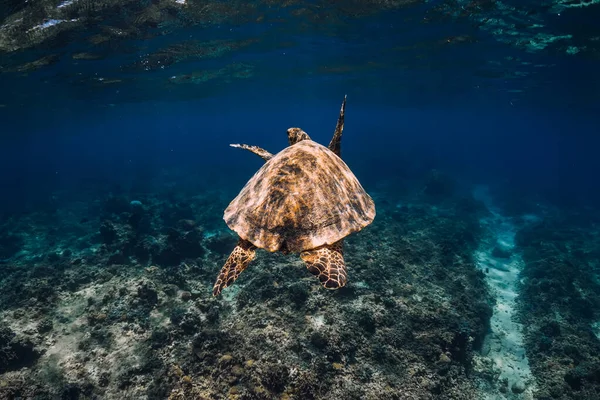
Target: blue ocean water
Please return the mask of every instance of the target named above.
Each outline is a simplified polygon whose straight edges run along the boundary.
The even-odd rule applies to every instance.
[[[596,1],[517,2],[513,1],[214,1],[38,0],[26,3],[1,1],[0,23],[0,398],[119,398],[542,399],[600,399],[600,187],[599,128],[600,4]],[[349,285],[336,291],[325,290],[296,255],[271,254],[259,249],[256,260],[220,297],[212,298],[212,285],[239,237],[223,220],[223,210],[265,161],[249,152],[229,147],[232,142],[257,145],[275,154],[289,146],[286,129],[299,126],[323,146],[332,138],[343,98],[347,96],[341,156],[374,201],[378,214],[370,225],[344,240]]]

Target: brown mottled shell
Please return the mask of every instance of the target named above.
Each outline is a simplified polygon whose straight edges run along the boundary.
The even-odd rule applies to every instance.
[[[266,162],[247,183],[238,195],[229,205],[224,213],[224,219],[229,227],[237,233],[241,238],[269,251],[298,252],[315,248],[325,244],[332,244],[352,233],[360,230],[371,223],[375,216],[375,204],[349,168],[340,158],[327,148],[311,140],[303,140],[285,149]]]

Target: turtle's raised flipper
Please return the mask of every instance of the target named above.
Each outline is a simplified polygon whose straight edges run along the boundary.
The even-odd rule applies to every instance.
[[[220,272],[213,288],[213,296],[218,296],[222,290],[232,284],[246,268],[255,257],[255,253],[256,247],[246,240],[240,239],[237,245],[232,252],[225,263]]]
[[[328,148],[341,158],[341,139],[343,131],[344,125],[344,120],[346,101],[346,95],[343,101],[333,137],[330,142]]]
[[[309,271],[314,275],[318,277],[323,287],[330,289],[337,289],[345,286],[347,279],[347,273],[343,257],[342,240],[333,244],[322,246],[316,249],[301,252],[300,256],[305,263]]]
[[[270,160],[273,156],[274,155],[265,150],[257,146],[253,146],[244,144],[230,144],[231,147],[241,148],[250,151],[264,159],[266,161]]]

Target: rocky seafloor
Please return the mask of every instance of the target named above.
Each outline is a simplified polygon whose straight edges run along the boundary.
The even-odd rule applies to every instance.
[[[297,256],[261,252],[236,283],[214,299],[211,292],[216,275],[237,240],[221,219],[223,210],[236,191],[172,191],[96,190],[67,199],[68,194],[56,194],[52,207],[3,217],[0,233],[0,398],[5,399],[552,399],[600,399],[600,343],[595,328],[600,325],[598,278],[600,251],[592,238],[600,226],[589,218],[570,218],[550,209],[536,209],[536,217],[512,210],[501,217],[514,225],[514,244],[506,245],[494,229],[499,213],[469,190],[456,189],[434,173],[425,181],[397,193],[382,185],[371,190],[379,212],[373,224],[345,241],[345,256],[349,272],[349,285],[335,292],[323,289]],[[519,279],[504,282],[515,290],[513,326],[498,316],[507,311],[491,278],[506,268],[517,271]],[[512,373],[508,369],[522,366],[532,370]],[[489,254],[485,267],[477,255]],[[506,337],[519,339],[508,348]],[[524,363],[513,359],[522,350]],[[502,260],[519,260],[510,265]]]

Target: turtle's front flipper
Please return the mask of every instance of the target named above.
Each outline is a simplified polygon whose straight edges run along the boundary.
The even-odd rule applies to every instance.
[[[273,157],[273,155],[267,151],[257,146],[253,146],[244,144],[230,144],[231,147],[241,148],[250,151],[264,159],[266,161],[267,161]]]
[[[343,131],[344,125],[344,120],[346,101],[346,96],[345,96],[342,104],[339,117],[336,126],[333,137],[330,142],[328,148],[341,158],[341,139]]]
[[[347,274],[343,256],[343,241],[341,240],[333,244],[322,246],[316,249],[305,251],[300,254],[301,258],[306,264],[309,271],[318,277],[321,283],[325,288],[332,289],[336,289],[345,286],[347,279]]]
[[[240,239],[221,270],[213,288],[213,296],[218,296],[223,288],[230,286],[246,268],[255,257],[255,253],[256,247],[248,241]]]

